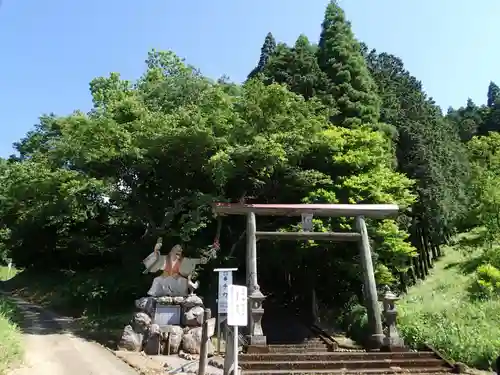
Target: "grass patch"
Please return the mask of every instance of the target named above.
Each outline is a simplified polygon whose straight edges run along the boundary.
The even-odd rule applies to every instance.
[[[479,300],[472,298],[469,292],[474,276],[469,265],[479,263],[483,253],[481,249],[468,247],[464,248],[459,243],[445,249],[445,256],[436,263],[432,274],[426,280],[411,288],[398,304],[400,313],[399,324],[400,330],[408,344],[417,347],[423,343],[428,343],[440,351],[450,359],[462,362],[471,367],[482,369],[490,369],[496,358],[500,353],[500,299]],[[467,242],[472,239],[466,238]]]
[[[0,266],[0,281],[5,281],[10,279],[16,275],[19,271],[17,269],[13,268],[12,267],[9,271],[8,267],[4,266]]]
[[[19,363],[22,359],[23,351],[21,334],[18,328],[17,324],[19,317],[19,312],[14,304],[10,301],[0,296],[0,375],[3,375],[7,373],[8,369]]]

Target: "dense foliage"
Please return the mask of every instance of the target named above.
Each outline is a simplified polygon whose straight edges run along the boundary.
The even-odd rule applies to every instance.
[[[429,249],[440,255],[440,248],[456,231],[483,225],[488,227],[486,242],[495,243],[500,232],[500,196],[495,187],[500,180],[500,165],[494,152],[500,145],[500,89],[492,82],[488,90],[487,105],[479,106],[468,100],[464,108],[450,109],[445,116],[397,56],[373,50],[356,40],[342,9],[333,1],[327,6],[318,45],[312,43],[302,34],[293,46],[276,42],[271,32],[266,36],[257,65],[244,84],[234,84],[224,77],[214,82],[171,52],[150,51],[144,74],[134,82],[123,80],[117,72],[90,82],[94,108],[88,113],[77,111],[68,116],[42,115],[38,125],[15,145],[18,154],[0,162],[0,258],[13,258],[16,265],[28,269],[100,274],[106,273],[101,282],[97,275],[75,292],[85,296],[118,294],[113,272],[136,280],[119,298],[141,293],[140,261],[159,238],[167,247],[181,241],[188,252],[208,259],[207,269],[223,264],[244,267],[244,219],[216,220],[211,211],[212,202],[307,203],[398,203],[403,211],[398,220],[369,221],[369,231],[372,236],[377,282],[399,287],[420,274],[414,272],[415,260]],[[322,305],[340,307],[363,295],[356,249],[349,245],[304,243],[296,245],[260,242],[259,274],[265,294],[300,302],[314,288]],[[297,230],[297,221],[289,218],[259,219],[259,226],[269,230]],[[349,219],[314,220],[315,230],[348,229],[353,224]],[[493,278],[490,266],[482,266],[477,275]],[[201,271],[199,276],[210,286],[210,272]],[[220,249],[211,245],[215,236],[221,243]]]

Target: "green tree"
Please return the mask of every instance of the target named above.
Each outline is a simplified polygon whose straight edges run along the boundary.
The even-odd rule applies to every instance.
[[[463,142],[469,141],[482,127],[486,117],[487,109],[479,107],[469,98],[465,107],[460,107],[457,111],[452,108],[448,109],[447,118],[449,122],[450,120],[458,132],[460,137]]]
[[[317,46],[310,43],[308,39],[305,35],[300,35],[297,40],[294,46],[290,47],[284,44],[280,44],[263,69],[261,78],[266,84],[277,83],[284,84],[292,91],[303,96],[307,100],[313,97],[319,98],[326,107],[330,109],[332,115],[336,114],[336,106],[333,99],[331,83],[326,75],[319,67],[316,56]]]
[[[500,157],[497,150],[500,146],[500,134],[496,132],[492,132],[488,136],[474,137],[467,145],[472,166],[472,170],[470,184],[470,188],[472,196],[469,214],[469,225],[482,225],[486,228],[485,235],[485,240],[490,246],[500,239],[500,196],[498,191],[498,187],[500,183]]]
[[[101,256],[106,250],[103,226],[107,225],[107,214],[108,206],[103,198],[108,190],[104,182],[85,176],[78,172],[61,168],[52,169],[50,165],[39,161],[27,160],[22,162],[12,162],[3,167],[1,173],[0,207],[2,214],[1,225],[11,233],[7,239],[8,248],[17,265],[24,267],[38,267],[42,269],[52,269],[70,265],[76,269],[84,262],[92,263],[92,256]]]
[[[263,46],[262,45],[259,61],[257,65],[248,76],[248,80],[255,77],[260,73],[261,73],[268,61],[275,51],[276,47],[276,42],[273,35],[269,32],[266,36]]]
[[[487,100],[487,107],[492,108],[496,103],[499,98],[500,94],[500,88],[495,83],[491,81],[488,87]]]
[[[500,100],[499,102],[500,89],[494,82],[490,82],[488,89],[487,96],[487,106],[488,110],[485,115],[484,120],[478,130],[478,135],[485,135],[489,132],[495,131],[496,132],[500,130]]]
[[[381,120],[396,127],[399,134],[397,142],[397,158],[400,171],[417,180],[417,191],[419,199],[412,211],[416,221],[412,233],[423,232],[425,242],[430,242],[437,247],[454,229],[456,224],[465,213],[467,198],[467,184],[469,167],[466,151],[454,126],[443,118],[439,108],[426,96],[422,89],[421,83],[406,70],[401,59],[386,53],[378,54],[375,50],[369,51],[364,47],[365,57],[371,73],[379,89],[379,94],[382,100]],[[416,235],[413,240],[418,246],[420,234]]]
[[[145,73],[135,82],[124,81],[116,74],[94,79],[90,85],[95,107],[87,114],[78,112],[62,117],[53,116],[23,140],[24,157],[6,163],[0,174],[2,181],[0,192],[1,229],[8,235],[8,248],[18,264],[38,268],[51,266],[88,272],[99,265],[111,269],[130,265],[130,275],[137,274],[141,259],[159,237],[167,245],[182,241],[190,253],[217,262],[221,259],[237,264],[244,259],[242,246],[237,245],[245,224],[238,220],[225,221],[221,233],[221,251],[210,246],[217,227],[210,207],[213,201],[254,201],[266,203],[306,202],[399,203],[403,208],[413,204],[412,180],[392,170],[393,153],[384,134],[364,128],[350,129],[331,125],[329,110],[314,96],[308,100],[276,83],[267,85],[259,80],[251,80],[239,87],[224,80],[215,82],[203,76],[172,53],[153,51],[149,54]],[[293,293],[303,294],[301,263],[321,276],[321,298],[328,302],[334,285],[342,283],[342,288],[338,288],[338,301],[346,300],[354,293],[360,294],[361,269],[352,255],[357,249],[328,245],[324,248],[338,251],[310,256],[315,245],[309,243],[288,251],[289,257],[283,257],[283,246],[262,243],[262,251],[269,255],[261,265],[263,283],[273,290],[290,289],[273,281],[278,265],[295,279]],[[393,282],[395,274],[405,269],[414,249],[406,242],[407,234],[393,221],[370,223],[369,229],[374,236],[377,256],[377,277],[382,282]],[[297,223],[289,218],[276,219],[270,218],[258,223],[269,230],[297,230]],[[319,229],[350,228],[352,221],[332,219],[316,222]],[[108,297],[116,295],[96,275],[95,283],[89,286],[89,293],[105,290]],[[333,265],[341,267],[333,278],[326,268]],[[200,272],[200,278],[210,278],[210,273]],[[139,279],[133,289],[143,284]]]
[[[354,36],[349,23],[345,18],[344,11],[338,6],[336,1],[331,1],[326,8],[317,54],[319,67],[329,78],[333,86],[332,96],[340,112],[334,117],[333,122],[342,126],[351,127],[363,124],[375,124],[379,121],[380,101],[376,91],[376,87],[368,70],[361,51],[360,45]]]

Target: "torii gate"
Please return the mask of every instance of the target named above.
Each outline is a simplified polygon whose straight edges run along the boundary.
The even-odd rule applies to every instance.
[[[368,234],[364,217],[383,218],[396,216],[399,210],[398,206],[393,204],[248,204],[214,203],[213,208],[214,213],[222,216],[229,215],[247,215],[247,223],[246,277],[247,281],[250,314],[249,329],[249,345],[266,345],[267,341],[262,329],[261,321],[264,311],[262,304],[265,297],[260,290],[257,274],[257,248],[256,244],[258,239],[299,240],[320,240],[342,242],[358,242],[364,279],[365,303],[371,335],[371,341],[374,348],[381,348],[383,338],[382,323]],[[330,217],[356,217],[356,232],[264,232],[256,230],[256,215],[269,216],[300,216],[304,214],[311,214],[315,216]]]

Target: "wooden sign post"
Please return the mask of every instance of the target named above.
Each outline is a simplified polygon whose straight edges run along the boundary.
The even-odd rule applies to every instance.
[[[247,286],[233,285],[229,286],[228,301],[228,307],[227,320],[228,326],[233,326],[233,351],[234,355],[233,370],[233,374],[235,375],[239,374],[238,365],[238,351],[239,341],[238,326],[247,326],[248,322]]]
[[[238,270],[236,268],[218,268],[213,271],[218,273],[218,293],[217,302],[218,306],[217,313],[217,327],[216,331],[217,335],[217,351],[220,355],[221,351],[221,326],[222,322],[226,319],[228,306],[228,290],[229,286],[233,284],[233,272]]]

